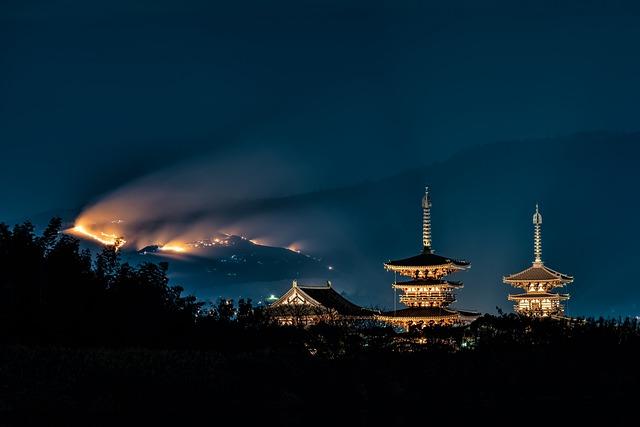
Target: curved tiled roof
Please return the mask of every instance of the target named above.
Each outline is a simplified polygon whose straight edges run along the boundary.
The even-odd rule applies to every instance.
[[[461,267],[469,267],[470,262],[448,258],[428,252],[424,252],[420,254],[412,257],[399,260],[388,261],[384,266],[397,267],[424,267],[445,265],[452,264]]]
[[[333,309],[340,315],[353,316],[366,316],[371,315],[375,312],[361,307],[351,302],[345,298],[339,293],[329,286],[298,286],[303,292],[326,308]]]
[[[463,316],[474,317],[480,317],[481,315],[481,313],[473,311],[459,310],[458,309],[458,313]]]
[[[382,316],[386,317],[401,318],[421,318],[419,317],[430,318],[455,317],[459,314],[454,310],[438,307],[409,307],[404,309],[382,313]]]
[[[372,316],[379,312],[358,306],[348,300],[332,288],[330,284],[322,286],[299,286],[295,280],[293,286],[282,296],[276,301],[272,303],[269,307],[270,312],[276,315],[289,315],[293,312],[297,315],[320,315],[329,313],[333,313],[345,316],[367,317]]]
[[[504,277],[504,282],[514,282],[537,281],[558,281],[562,283],[569,283],[573,281],[573,277],[562,273],[560,273],[547,267],[541,263],[534,263],[532,266],[520,272]]]

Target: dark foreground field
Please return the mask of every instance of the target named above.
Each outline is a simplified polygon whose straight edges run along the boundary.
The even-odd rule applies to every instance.
[[[2,346],[0,350],[0,414],[4,425],[42,424],[124,425],[135,424],[217,424],[231,422],[235,425],[257,422],[273,425],[403,425],[418,420],[421,425],[445,421],[455,424],[488,421],[497,424],[548,423],[572,422],[585,419],[606,421],[606,425],[637,425],[638,387],[640,380],[636,354],[613,354],[602,349],[586,354],[566,354],[550,352],[479,352],[400,354],[329,360],[288,354],[236,354],[228,357],[212,351],[128,349],[74,349],[55,347]]]
[[[78,241],[61,232],[61,220],[55,217],[39,236],[29,222],[10,228],[0,222],[0,425],[174,425],[313,425],[336,426],[350,425],[421,426],[450,424],[571,425],[600,423],[604,425],[638,425],[640,322],[636,319],[534,319],[513,315],[485,316],[464,327],[434,326],[402,333],[374,320],[345,320],[326,312],[321,323],[303,328],[308,313],[294,311],[287,316],[298,326],[282,327],[275,311],[244,300],[207,304],[169,284],[167,263],[132,265],[121,261],[116,247],[105,247],[97,256],[81,249]]]

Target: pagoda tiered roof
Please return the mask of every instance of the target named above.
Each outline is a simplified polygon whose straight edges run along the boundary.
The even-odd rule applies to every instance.
[[[393,311],[385,312],[381,314],[382,317],[395,318],[420,319],[428,320],[433,319],[454,318],[458,316],[458,312],[454,310],[441,307],[410,307]]]
[[[573,277],[556,271],[546,266],[541,262],[534,262],[532,266],[520,272],[507,276],[503,278],[503,282],[516,284],[530,282],[558,282],[562,284],[570,283],[573,281]]]
[[[424,196],[422,200],[423,216],[422,229],[422,252],[417,255],[407,258],[389,261],[383,264],[385,269],[409,278],[410,280],[392,283],[393,288],[400,291],[400,303],[409,307],[380,314],[377,318],[381,320],[407,329],[414,325],[429,326],[437,324],[456,325],[467,324],[479,317],[479,313],[448,308],[450,304],[457,302],[454,290],[463,287],[461,282],[444,280],[444,277],[452,273],[470,268],[469,262],[435,254],[432,247],[431,222],[431,201],[428,187],[426,187]]]
[[[455,324],[463,319],[468,319],[473,320],[481,315],[480,313],[469,311],[458,310],[441,307],[409,307],[403,309],[381,313],[378,318],[382,320],[392,320],[402,322],[413,322],[444,321],[449,324]]]
[[[469,268],[470,264],[469,262],[445,257],[428,252],[424,252],[418,255],[404,259],[389,261],[385,263],[385,267],[390,270],[397,269],[418,269],[422,268],[452,266],[462,269]]]
[[[556,271],[546,266],[542,260],[542,215],[537,204],[532,219],[532,223],[534,227],[534,260],[531,266],[519,272],[503,277],[503,282],[512,286],[525,289],[525,293],[508,296],[508,300],[515,302],[513,310],[517,313],[533,317],[560,316],[564,315],[564,307],[560,302],[570,299],[570,294],[560,294],[549,292],[556,287],[560,287],[573,282],[574,278],[569,275]]]

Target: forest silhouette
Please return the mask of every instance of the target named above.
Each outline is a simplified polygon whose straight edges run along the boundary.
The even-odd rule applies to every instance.
[[[252,305],[251,300],[204,302],[169,283],[167,263],[131,265],[122,261],[114,247],[106,247],[95,256],[80,247],[80,241],[62,232],[62,220],[54,218],[40,235],[29,222],[10,227],[0,223],[0,416],[10,425],[32,422],[64,422],[91,417],[91,425],[110,424],[126,415],[160,423],[195,423],[208,420],[213,410],[220,417],[238,417],[247,422],[269,418],[283,425],[335,423],[334,410],[316,412],[315,405],[326,404],[341,408],[340,421],[363,425],[384,422],[396,426],[421,417],[427,411],[430,419],[441,419],[476,420],[517,416],[524,406],[544,406],[560,412],[556,420],[574,421],[587,414],[604,417],[613,425],[628,418],[640,378],[637,361],[640,354],[640,329],[637,319],[529,319],[512,314],[486,315],[467,327],[438,327],[400,331],[371,320],[352,322],[336,319],[308,327],[298,325],[280,326],[265,307]]]

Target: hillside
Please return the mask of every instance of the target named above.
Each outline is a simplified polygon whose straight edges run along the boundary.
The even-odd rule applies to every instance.
[[[640,234],[635,223],[638,208],[637,185],[640,179],[637,163],[640,150],[640,133],[593,132],[541,140],[511,141],[476,146],[439,163],[424,159],[425,166],[382,179],[383,171],[371,171],[371,180],[356,185],[277,198],[254,199],[220,206],[210,213],[222,223],[232,224],[248,236],[267,234],[272,249],[263,249],[257,258],[242,256],[256,262],[212,265],[212,259],[228,257],[234,254],[210,254],[200,257],[170,257],[172,281],[203,297],[250,297],[256,300],[285,291],[294,277],[306,283],[331,280],[354,301],[367,306],[393,307],[392,275],[383,271],[382,265],[385,260],[411,255],[420,250],[421,211],[420,201],[425,183],[431,185],[433,202],[432,214],[434,247],[438,254],[471,260],[472,270],[456,275],[466,286],[458,294],[458,307],[494,313],[496,305],[509,312],[512,305],[505,300],[510,288],[501,283],[502,276],[526,268],[533,259],[531,214],[537,201],[543,214],[543,258],[550,267],[575,276],[575,282],[566,290],[573,295],[567,306],[570,315],[636,316],[640,289],[634,285],[634,269],[638,259],[635,246]],[[299,241],[305,256],[283,249],[290,241]],[[132,254],[133,262],[141,256]]]

